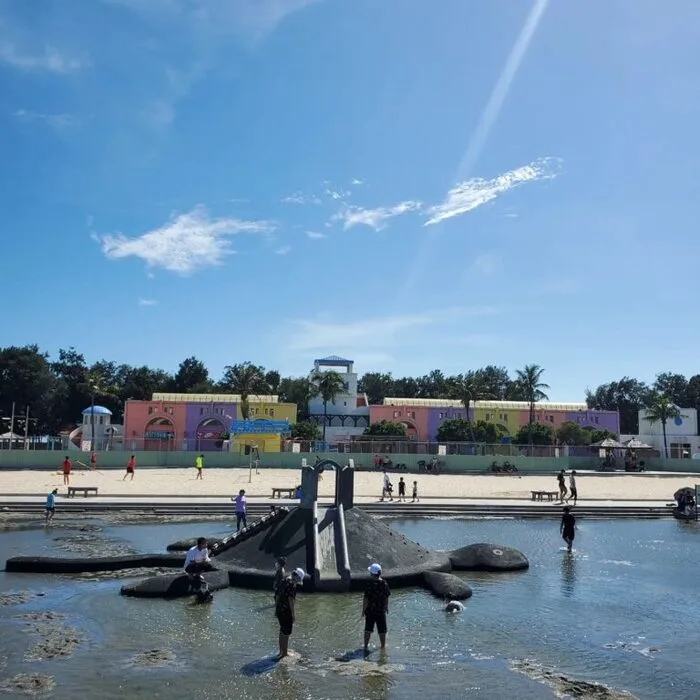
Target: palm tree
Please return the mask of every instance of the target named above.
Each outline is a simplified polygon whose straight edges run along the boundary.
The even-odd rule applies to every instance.
[[[664,446],[664,457],[668,459],[667,436],[666,428],[668,420],[684,417],[681,413],[679,408],[671,402],[670,398],[664,394],[659,393],[655,393],[648,399],[645,415],[646,420],[651,424],[657,423],[661,422]]]
[[[323,437],[324,448],[326,441],[327,407],[329,402],[334,402],[337,395],[343,393],[346,389],[345,383],[340,374],[334,371],[315,371],[311,378],[313,386],[314,396],[319,396],[322,398],[324,410]]]
[[[529,441],[532,445],[532,425],[535,419],[535,404],[539,401],[543,401],[548,400],[548,396],[544,390],[549,389],[549,385],[541,381],[545,369],[536,364],[527,365],[521,370],[516,370],[516,381],[526,400],[529,404]]]
[[[234,393],[239,394],[241,398],[241,413],[243,420],[249,419],[250,409],[249,399],[250,395],[263,394],[268,394],[270,389],[265,379],[265,374],[263,368],[249,362],[245,362],[231,366],[224,367],[224,375],[221,384]]]
[[[472,437],[472,441],[476,442],[474,430],[474,425],[476,421],[475,405],[478,400],[494,398],[486,391],[483,381],[474,371],[469,371],[460,379],[457,389],[459,398],[466,409]],[[470,406],[474,405],[474,415],[470,417]]]

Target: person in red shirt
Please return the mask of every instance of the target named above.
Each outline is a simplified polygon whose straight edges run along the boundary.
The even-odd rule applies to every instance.
[[[97,467],[97,455],[95,451],[92,451],[90,459],[90,465],[92,469],[96,469]]]
[[[135,465],[135,457],[132,453],[127,463],[126,470],[123,480],[126,480],[127,476],[131,476],[132,481],[134,477]]]
[[[70,474],[72,465],[71,461],[67,455],[62,463],[63,481],[63,485],[69,485],[70,479]]]

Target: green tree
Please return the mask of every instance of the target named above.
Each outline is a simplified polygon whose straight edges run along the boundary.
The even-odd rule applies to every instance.
[[[270,394],[270,389],[265,380],[265,369],[246,360],[245,362],[225,367],[223,377],[220,383],[220,387],[227,392],[239,394],[241,398],[241,413],[244,420],[249,418],[250,413],[249,396]]]
[[[550,388],[549,385],[541,381],[545,369],[535,364],[525,365],[523,369],[516,372],[517,377],[516,381],[525,398],[523,399],[529,403],[529,419],[528,428],[532,433],[532,427],[535,422],[535,406],[537,402],[548,400],[548,396],[544,390]]]
[[[382,404],[385,398],[393,396],[394,381],[390,373],[371,372],[363,374],[358,383],[358,392],[366,394],[370,405]]]
[[[406,427],[403,423],[393,422],[386,420],[382,420],[373,423],[364,430],[363,434],[370,436],[406,436]]]
[[[481,420],[474,422],[461,418],[456,418],[445,420],[439,427],[436,434],[437,440],[441,442],[472,442],[490,444],[496,444],[502,439],[504,432],[501,427],[493,423]]]
[[[516,444],[522,445],[526,444],[543,446],[553,444],[554,440],[554,432],[550,426],[538,422],[534,422],[520,428],[513,441]]]
[[[339,373],[334,371],[315,371],[311,377],[311,381],[314,387],[314,395],[321,397],[324,409],[323,438],[324,446],[326,442],[327,408],[328,403],[333,403],[336,397],[345,391],[345,385],[344,381]]]
[[[620,380],[598,386],[594,391],[586,390],[586,401],[589,408],[597,410],[618,411],[620,416],[620,432],[624,434],[637,434],[639,426],[638,419],[639,411],[645,407],[650,394],[650,389],[644,382],[628,377],[624,377]]]
[[[393,392],[394,397],[399,398],[411,398],[418,397],[418,383],[414,377],[403,377],[395,380],[394,379]]]
[[[617,440],[619,436],[611,431],[605,430],[588,428],[584,428],[585,432],[589,433],[588,444],[594,444],[602,441],[606,439],[613,439]]]
[[[300,421],[306,420],[309,416],[309,403],[315,395],[315,387],[308,377],[285,377],[280,380],[278,391],[279,401],[287,403],[296,403],[297,407],[297,420]]]
[[[280,396],[279,393],[281,381],[281,377],[280,373],[276,370],[270,370],[265,372],[264,379],[270,393],[271,394]]]
[[[321,432],[317,424],[314,422],[306,420],[307,421],[300,421],[294,424],[291,429],[291,438],[312,442],[321,438]]]
[[[655,393],[648,397],[645,415],[646,420],[651,424],[660,423],[662,427],[663,440],[664,446],[664,457],[668,459],[667,436],[667,421],[683,417],[680,410],[665,394]]]
[[[484,380],[484,375],[477,372],[470,371],[459,378],[456,388],[456,400],[460,400],[466,409],[469,424],[472,429],[474,428],[472,421],[475,417],[475,412],[471,412],[471,407],[475,405],[476,401],[490,399],[495,397],[488,393]],[[471,440],[478,442],[476,435],[474,433]]]
[[[90,395],[87,389],[86,375],[88,371],[84,356],[73,347],[66,349],[59,349],[58,359],[52,363],[51,368],[63,386],[64,404],[57,410],[68,425],[73,425],[81,419],[82,411],[87,408],[90,403]]]
[[[573,421],[566,421],[556,431],[557,440],[562,444],[573,445],[588,445],[591,441],[591,432],[583,428]]]
[[[150,368],[146,366],[134,367],[124,364],[117,368],[115,385],[117,390],[119,400],[122,405],[128,400],[151,400],[153,393],[166,392],[172,384],[172,376],[162,370]]]
[[[192,355],[181,362],[172,380],[172,391],[179,393],[208,393],[212,391],[212,383],[210,379],[208,370],[202,361]]]

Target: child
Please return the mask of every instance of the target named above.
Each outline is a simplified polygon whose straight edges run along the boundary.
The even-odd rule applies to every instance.
[[[412,502],[419,502],[417,481],[414,481],[413,483],[412,498]]]
[[[70,481],[70,476],[72,464],[70,459],[67,455],[62,463],[63,483],[65,485],[69,485]]]
[[[572,548],[575,535],[575,519],[571,512],[570,506],[565,506],[563,509],[563,514],[560,529],[560,533],[567,545],[568,554],[572,552]]]
[[[286,557],[282,556],[277,559],[275,569],[273,587],[275,602],[277,601],[277,591],[279,586],[281,582],[286,576]]]
[[[132,481],[133,481],[135,468],[135,455],[132,454],[129,459],[127,463],[126,470],[123,480],[125,480],[130,475]]]
[[[398,500],[401,502],[405,502],[405,487],[406,485],[403,477],[400,477],[398,485]]]

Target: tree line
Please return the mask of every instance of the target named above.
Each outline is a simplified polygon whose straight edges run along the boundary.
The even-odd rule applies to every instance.
[[[73,347],[59,350],[57,357],[51,357],[36,345],[0,347],[0,417],[6,430],[14,401],[18,420],[14,426],[17,432],[27,406],[30,414],[29,434],[54,434],[74,426],[81,419],[81,412],[93,402],[106,406],[114,413],[114,422],[122,422],[125,400],[150,400],[154,392],[193,393],[232,393],[241,395],[245,416],[249,396],[257,394],[276,394],[282,402],[297,403],[299,422],[308,419],[308,403],[314,396],[321,396],[325,406],[343,390],[337,374],[322,382],[322,377],[282,377],[279,372],[248,362],[227,365],[218,379],[211,376],[203,362],[195,357],[184,358],[175,372],[102,360],[89,364],[81,353]],[[452,399],[465,403],[481,400],[511,400],[528,402],[533,420],[537,401],[547,401],[549,387],[544,381],[545,369],[533,363],[511,375],[505,367],[491,366],[447,376],[439,368],[423,376],[394,378],[390,373],[368,372],[360,378],[358,390],[367,394],[370,404],[381,403],[386,397]],[[637,411],[651,404],[655,396],[662,394],[677,406],[700,408],[700,374],[686,379],[683,375],[666,372],[658,375],[653,385],[627,377],[586,392],[586,400],[590,408],[620,411],[622,433],[637,433]]]

